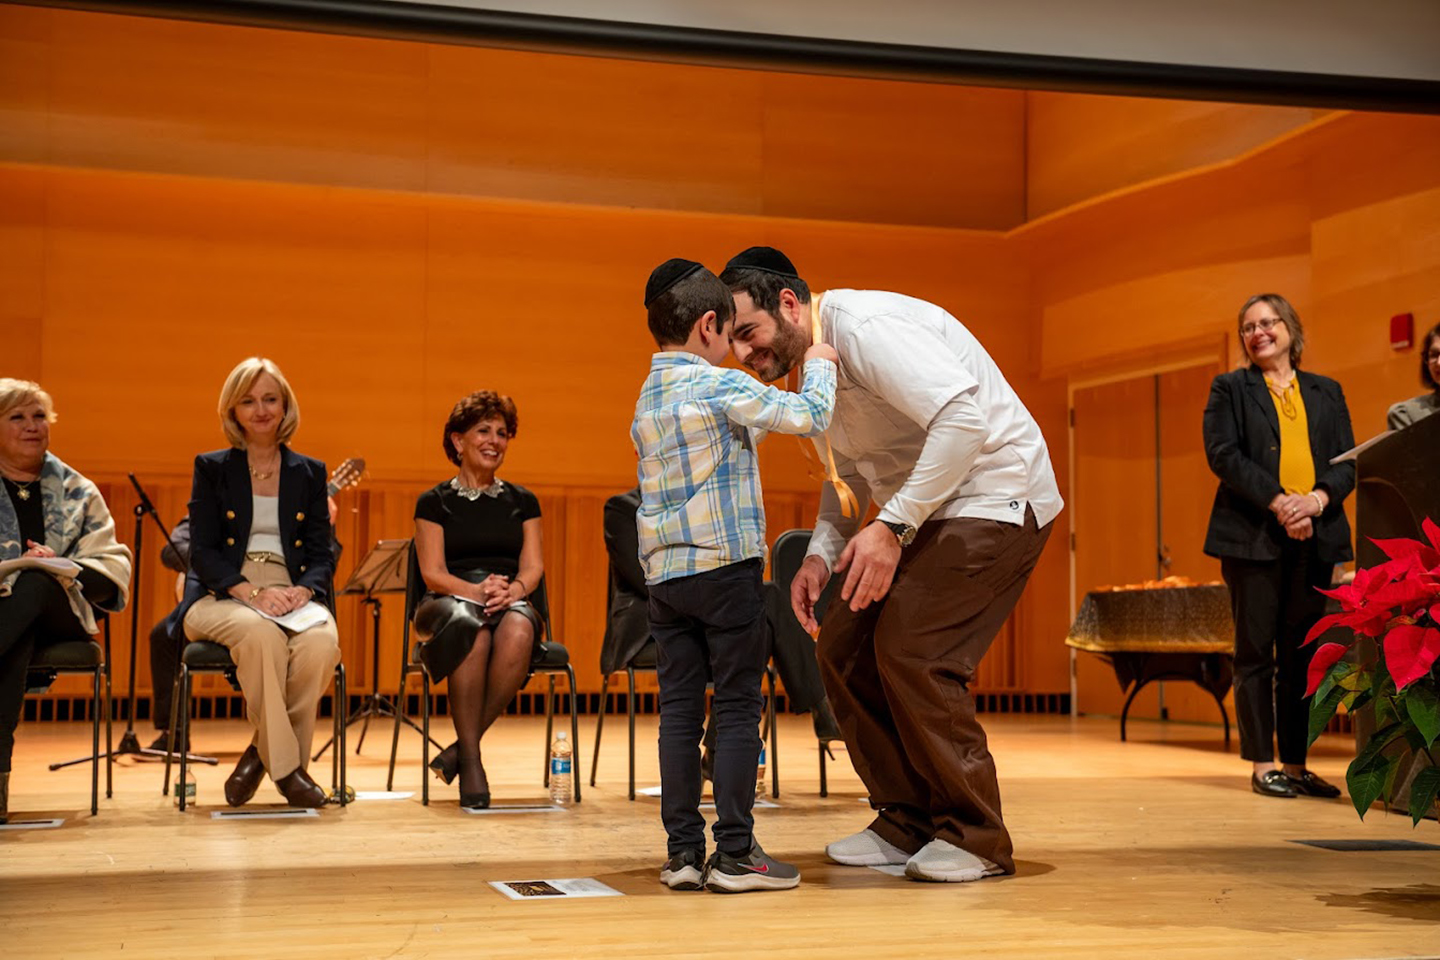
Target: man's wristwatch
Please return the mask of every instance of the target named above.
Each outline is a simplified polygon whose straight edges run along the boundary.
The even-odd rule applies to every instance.
[[[902,523],[880,520],[896,537],[901,547],[907,547],[912,544],[916,536],[917,531],[915,527]]]

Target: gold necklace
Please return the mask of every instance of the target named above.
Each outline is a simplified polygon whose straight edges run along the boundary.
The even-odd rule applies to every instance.
[[[21,481],[8,481],[16,486],[16,496],[22,501],[28,501],[32,495],[29,487],[39,481],[35,480],[22,482]]]
[[[278,456],[275,463],[268,472],[263,472],[259,471],[252,465],[248,465],[249,472],[252,478],[259,481],[265,481],[275,475],[279,465]]]

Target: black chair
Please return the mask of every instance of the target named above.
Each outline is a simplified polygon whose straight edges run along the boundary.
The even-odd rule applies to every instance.
[[[812,532],[808,529],[793,529],[782,533],[777,539],[771,553],[772,579],[766,583],[767,612],[776,644],[787,643],[794,649],[809,650],[813,656],[814,642],[795,616],[790,604],[790,592],[791,584],[805,558]],[[821,623],[825,610],[843,578],[837,576],[830,579],[815,605],[815,619]],[[820,797],[828,797],[827,766],[828,744],[819,740],[819,763]],[[777,772],[774,796],[779,796]]]
[[[546,734],[543,746],[544,775],[543,784],[548,790],[550,775],[549,757],[553,734],[556,676],[562,674],[568,679],[572,750],[572,781],[575,803],[581,802],[580,766],[579,762],[577,682],[567,648],[554,638],[545,578],[543,577],[528,599],[540,615],[544,626],[544,637],[537,641],[530,666],[530,676],[538,673],[547,675],[548,687],[546,698]],[[412,542],[407,563],[408,576],[402,636],[400,681],[396,700],[397,708],[387,780],[387,790],[393,790],[400,726],[407,680],[411,673],[418,673],[421,679],[422,785],[422,805],[428,805],[430,788],[430,744],[431,678],[419,659],[417,645],[411,645],[412,623],[415,611],[427,591]]]
[[[102,624],[103,646],[90,639],[63,642],[37,647],[27,669],[25,694],[34,695],[46,693],[60,674],[90,674],[92,678],[91,718],[92,722],[92,775],[90,812],[92,816],[98,813],[100,746],[100,726],[103,713],[106,735],[106,799],[113,795],[112,719],[110,708],[111,677],[109,668],[110,630],[109,618],[97,612],[97,618]],[[55,764],[50,769],[57,769],[64,764]]]
[[[657,672],[657,648],[654,639],[646,639],[629,661],[613,672],[607,672],[602,658],[602,688],[597,721],[590,785],[595,786],[610,680],[613,675],[624,672],[627,678],[626,710],[628,725],[628,797],[632,802],[636,798],[635,771],[636,671]],[[776,672],[773,665],[767,664],[766,675],[768,686],[765,720],[772,788],[772,796],[778,797],[778,768],[777,725],[775,709],[776,699]],[[614,623],[611,618],[618,590],[617,574],[612,564],[607,602],[607,622]]]
[[[236,675],[236,667],[227,647],[208,640],[188,641],[182,652],[174,690],[169,728],[169,745],[188,744],[192,688],[191,679],[195,673],[220,673],[234,690],[243,694]],[[342,806],[347,804],[346,735],[345,717],[348,700],[345,668],[342,661],[335,668],[335,695],[332,709],[335,741],[339,748],[332,754],[332,786]],[[187,776],[189,755],[185,749],[176,754],[173,750],[166,755],[162,795],[168,792],[172,759],[179,756],[179,780],[183,783]],[[187,799],[182,788],[179,799],[179,811],[187,809]]]

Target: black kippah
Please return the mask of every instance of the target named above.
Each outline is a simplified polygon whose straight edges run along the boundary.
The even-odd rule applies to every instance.
[[[775,248],[766,246],[752,246],[733,257],[726,265],[725,269],[752,269],[770,273],[789,278],[800,279],[795,267],[788,257]]]
[[[648,307],[652,302],[683,280],[704,268],[701,263],[681,258],[671,258],[653,270],[646,284],[644,306]]]

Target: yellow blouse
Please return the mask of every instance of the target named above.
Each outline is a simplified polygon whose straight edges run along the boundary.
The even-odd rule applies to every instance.
[[[1266,383],[1276,409],[1280,430],[1280,459],[1279,480],[1285,492],[1292,494],[1307,494],[1314,488],[1315,474],[1313,458],[1308,431],[1307,413],[1299,387],[1298,375],[1295,375],[1285,390],[1277,392],[1274,384],[1267,378]]]

